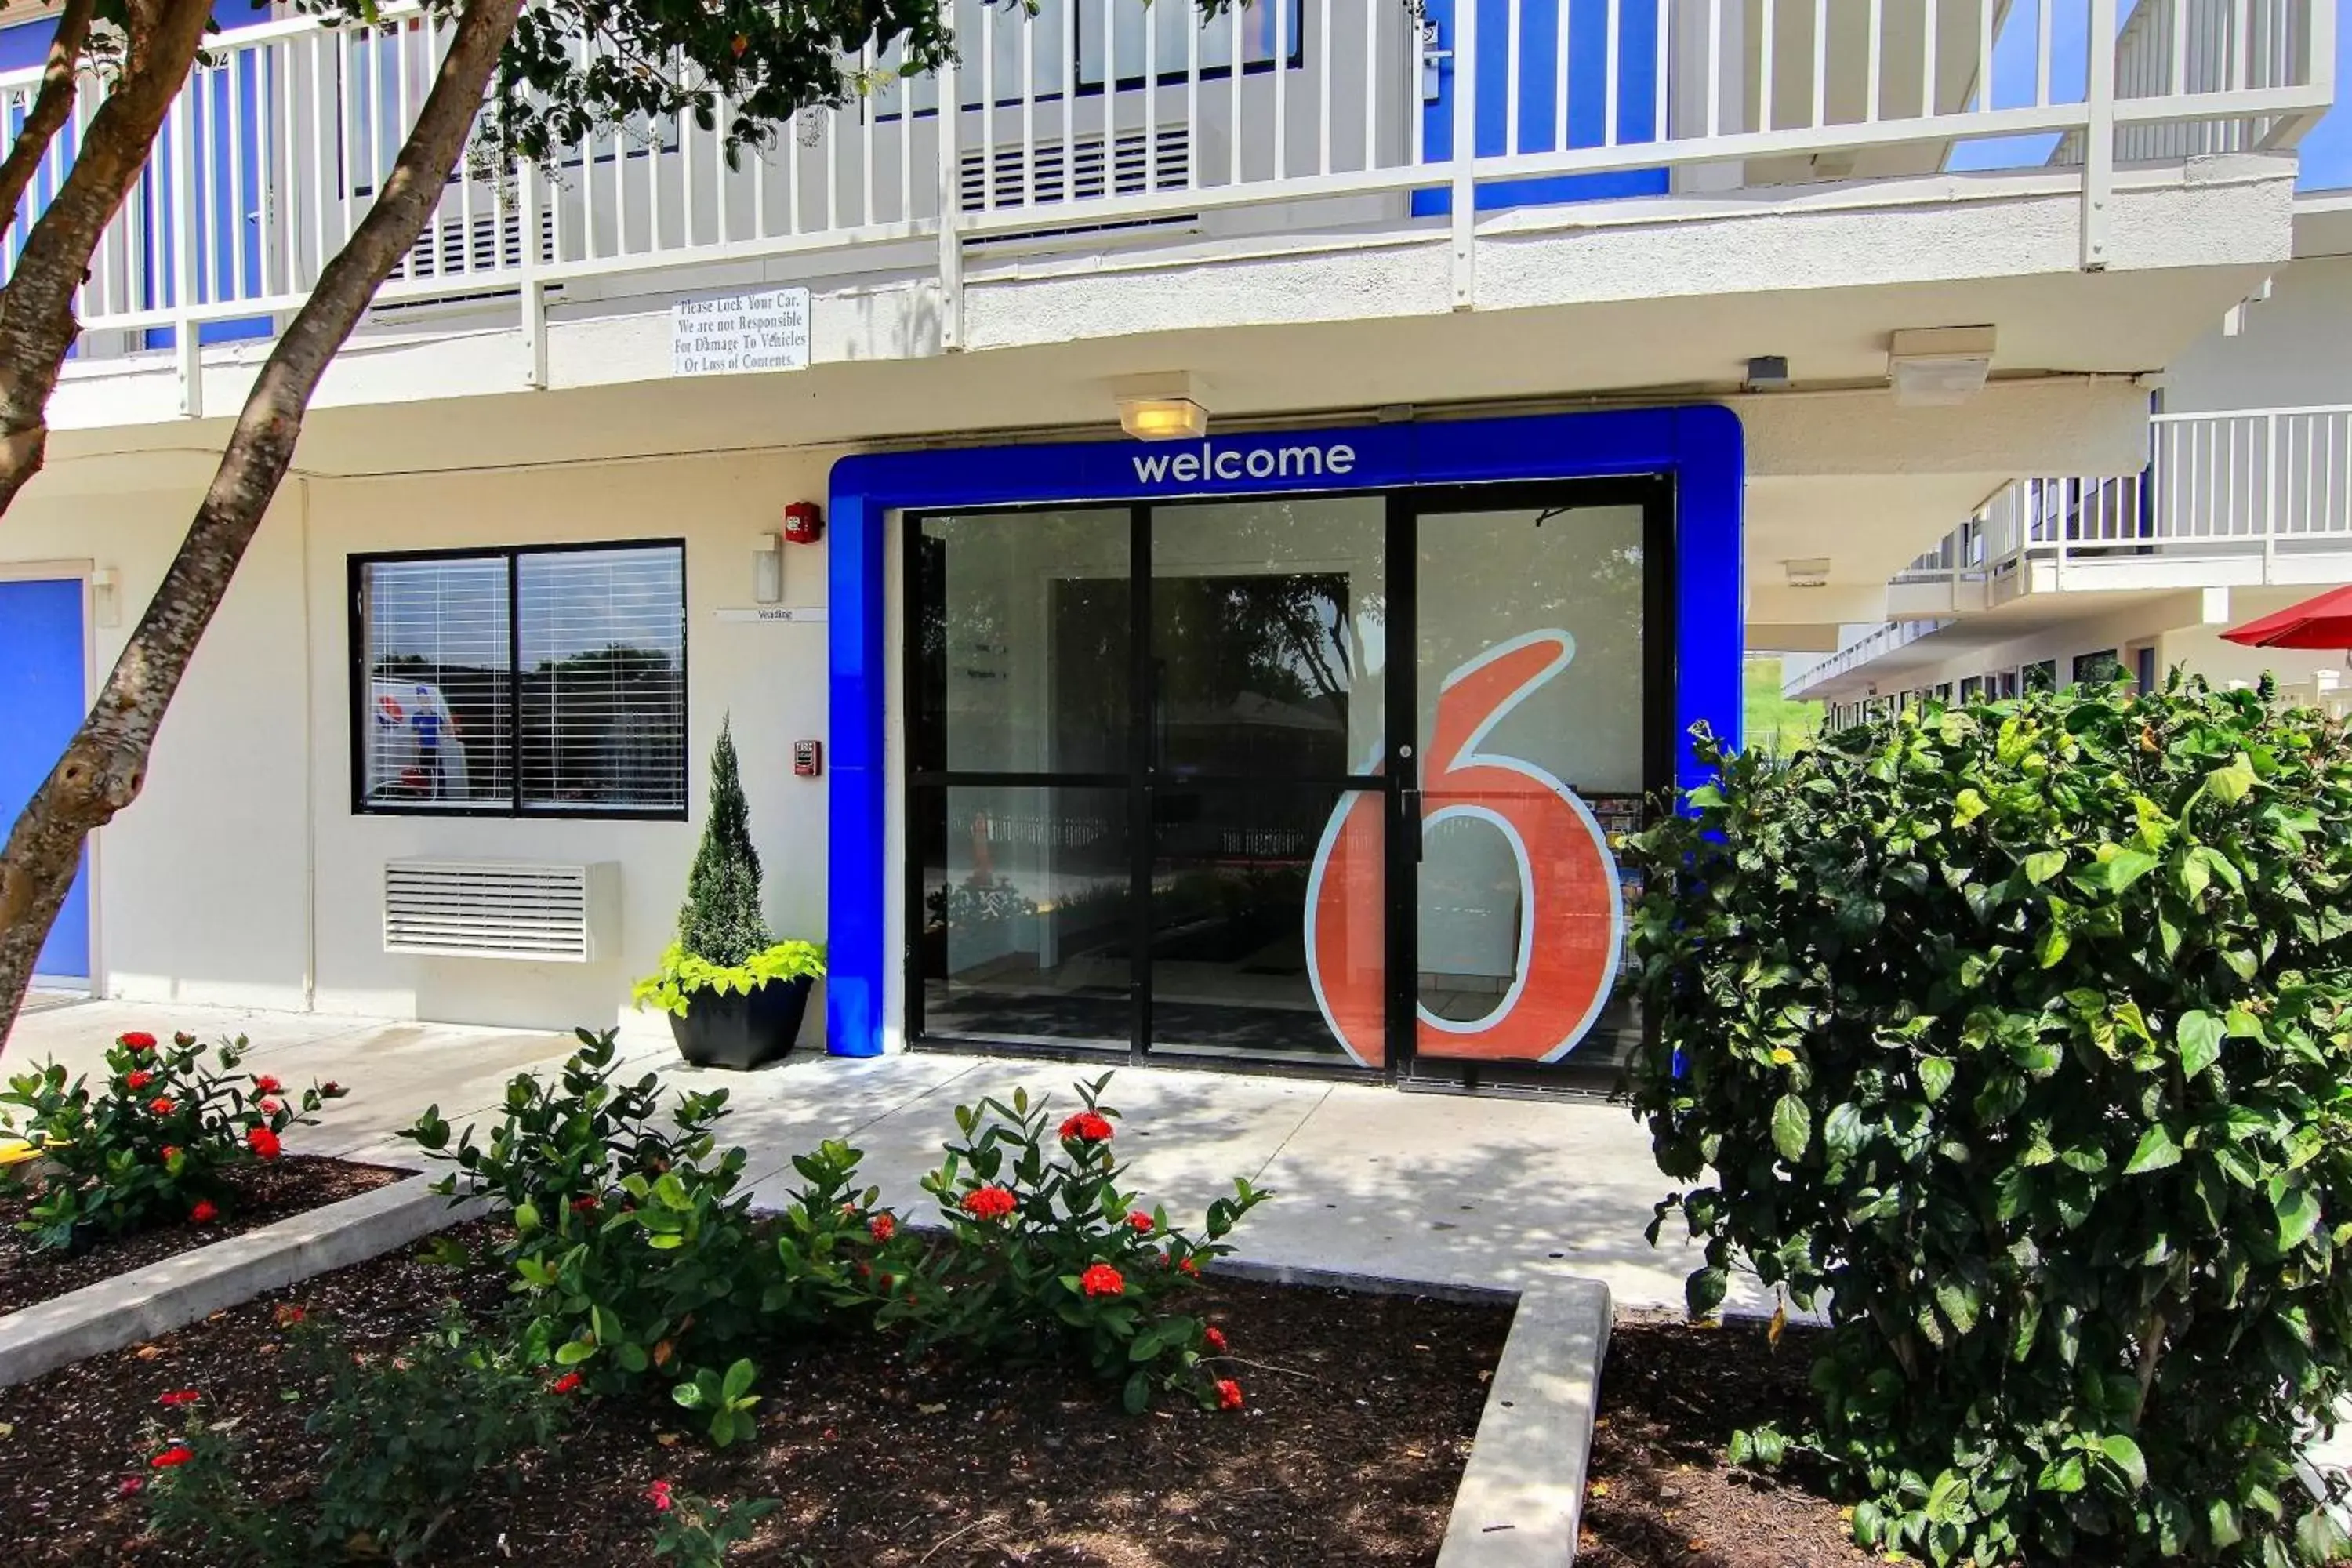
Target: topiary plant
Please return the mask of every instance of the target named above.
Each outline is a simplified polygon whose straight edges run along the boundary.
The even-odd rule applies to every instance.
[[[737,966],[770,945],[771,939],[761,906],[761,867],[749,831],[749,807],[742,788],[730,721],[724,719],[711,758],[709,805],[705,828],[689,873],[688,893],[678,921],[678,942],[686,953],[719,966]]]
[[[1738,1265],[1800,1306],[1826,1308],[1811,1420],[1742,1433],[1736,1461],[1810,1448],[1848,1491],[1861,1544],[1948,1563],[2198,1561],[2278,1567],[2340,1553],[2344,1540],[2294,1478],[2297,1446],[2352,1384],[2352,750],[2338,722],[2176,676],[2162,692],[2082,687],[2003,704],[1926,709],[1829,735],[1784,762],[1728,754],[1702,731],[1698,752],[1719,776],[1627,848],[1651,880],[1632,936],[1654,1030],[1632,1067],[1632,1097],[1664,1173],[1691,1186],[1661,1204],[1706,1246],[1688,1307],[1713,1312]]]

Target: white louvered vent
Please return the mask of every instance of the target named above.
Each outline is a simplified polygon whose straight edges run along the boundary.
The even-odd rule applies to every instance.
[[[401,859],[385,863],[383,890],[384,951],[409,954],[572,963],[593,962],[608,930],[617,868],[614,863],[571,864],[502,861]]]
[[[1110,147],[1099,132],[1078,136],[1075,142],[1043,142],[1025,151],[1018,144],[965,151],[961,157],[959,201],[962,212],[1036,205],[1183,188],[1186,184],[1191,144],[1189,126],[1162,126],[1153,140],[1140,129],[1119,131]]]

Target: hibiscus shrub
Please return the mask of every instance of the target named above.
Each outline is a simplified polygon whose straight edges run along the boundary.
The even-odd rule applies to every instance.
[[[200,1561],[211,1564],[289,1568],[351,1559],[406,1563],[422,1558],[443,1526],[486,1477],[517,1491],[531,1478],[522,1458],[545,1451],[566,1425],[581,1383],[576,1376],[550,1378],[497,1338],[480,1335],[453,1309],[436,1330],[391,1353],[358,1353],[331,1324],[306,1322],[293,1333],[290,1386],[323,1391],[304,1426],[318,1448],[316,1479],[302,1499],[255,1498],[237,1479],[238,1438],[233,1424],[209,1420],[202,1390],[176,1391],[163,1397],[180,1429],[158,1428],[146,1486],[152,1528],[160,1538],[200,1549]]]
[[[1175,1305],[1199,1277],[1201,1262],[1233,1250],[1223,1239],[1243,1215],[1269,1194],[1237,1178],[1234,1195],[1211,1203],[1200,1240],[1170,1225],[1164,1208],[1144,1211],[1119,1184],[1120,1166],[1112,1148],[1118,1113],[1098,1100],[1108,1076],[1078,1087],[1083,1108],[1055,1126],[1046,1102],[1017,1091],[1010,1103],[992,1099],[955,1110],[961,1142],[949,1144],[944,1164],[923,1179],[947,1223],[945,1238],[921,1251],[904,1291],[889,1297],[878,1319],[909,1325],[916,1348],[947,1345],[976,1357],[1026,1364],[1074,1354],[1097,1374],[1120,1383],[1125,1407],[1139,1414],[1162,1389],[1233,1409],[1243,1403],[1238,1383],[1213,1375],[1213,1358],[1223,1352],[1223,1334]]]
[[[234,1170],[278,1159],[289,1129],[315,1123],[317,1110],[346,1091],[332,1082],[289,1094],[277,1078],[240,1070],[247,1047],[245,1037],[207,1047],[184,1032],[164,1045],[145,1031],[121,1034],[107,1053],[103,1087],[93,1090],[87,1077],[68,1081],[67,1068],[56,1062],[13,1079],[0,1099],[9,1126],[17,1127],[40,1158],[0,1172],[0,1180],[29,1187],[28,1217],[18,1225],[39,1250],[69,1250],[98,1236],[117,1236],[166,1223],[208,1224],[235,1208]]]
[[[2342,1538],[2294,1475],[2298,1445],[2352,1393],[2352,745],[2336,721],[2177,677],[2164,691],[2090,686],[2004,703],[1927,709],[1827,735],[1785,762],[1728,753],[1701,733],[1699,755],[1719,776],[1632,847],[1651,881],[1633,937],[1654,1031],[1633,1064],[1633,1097],[1664,1173],[1688,1187],[1664,1204],[1706,1248],[1687,1291],[1695,1313],[1715,1310],[1737,1265],[1831,1319],[1812,1367],[1813,1418],[1743,1435],[1735,1458],[1810,1448],[1847,1488],[1861,1544],[1945,1563],[2189,1561],[2277,1568],[2340,1552]]]

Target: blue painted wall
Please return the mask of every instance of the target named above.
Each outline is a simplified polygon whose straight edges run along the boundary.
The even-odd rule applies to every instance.
[[[0,581],[0,823],[11,823],[47,776],[86,711],[83,585],[79,580]],[[86,852],[81,870],[41,952],[36,972],[45,976],[86,979],[89,972],[89,925]]]
[[[1601,147],[1607,139],[1608,0],[1476,0],[1479,40],[1476,89],[1475,152],[1481,156],[1559,151],[1558,110],[1562,85],[1558,43],[1560,6],[1569,6],[1568,148]],[[1659,91],[1656,60],[1660,0],[1621,0],[1616,52],[1621,66],[1616,141],[1626,145],[1654,141]],[[1665,169],[1649,169],[1489,183],[1479,186],[1475,202],[1478,210],[1665,193],[1669,186]],[[1439,95],[1423,105],[1423,156],[1431,163],[1454,156],[1454,106],[1459,54],[1442,61]],[[1517,136],[1510,136],[1508,26],[1514,9],[1521,15]],[[1467,0],[1425,0],[1425,17],[1437,26],[1441,47],[1457,49],[1457,7]],[[1423,216],[1450,212],[1450,191],[1415,192],[1412,210]]]
[[[1348,448],[1345,473],[1329,489],[1365,489],[1520,479],[1671,474],[1675,482],[1675,658],[1677,784],[1687,789],[1706,781],[1686,733],[1701,719],[1738,746],[1743,716],[1742,523],[1745,449],[1737,416],[1720,406],[1696,406],[1245,435],[1187,443],[1100,442],[859,456],[843,459],[832,469],[829,557],[830,737],[827,1037],[833,1054],[869,1057],[881,1051],[886,983],[892,965],[886,916],[890,866],[886,850],[891,763],[883,745],[890,695],[885,639],[886,522],[891,510],[1297,492],[1301,481],[1275,473],[1274,452],[1307,446]],[[1202,484],[1171,481],[1168,459],[1197,451],[1219,478]],[[1249,476],[1250,455],[1262,454],[1263,477]]]

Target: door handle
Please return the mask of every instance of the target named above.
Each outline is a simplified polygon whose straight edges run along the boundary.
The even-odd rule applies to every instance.
[[[1405,831],[1409,834],[1412,859],[1417,863],[1423,859],[1423,791],[1416,787],[1406,787],[1398,792],[1400,809],[1403,815]]]

